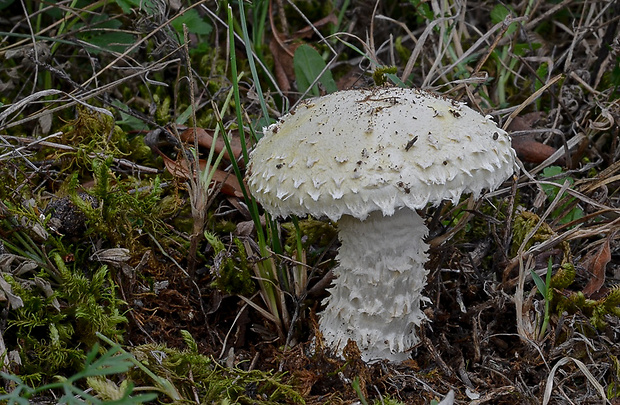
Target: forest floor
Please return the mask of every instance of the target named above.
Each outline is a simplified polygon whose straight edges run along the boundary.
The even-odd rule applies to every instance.
[[[107,403],[380,404],[620,404],[620,2],[607,0],[517,1],[452,0],[350,1],[157,2],[136,0],[52,2],[0,1],[0,353],[3,377],[0,400],[10,403]],[[348,345],[343,359],[322,345],[318,325],[338,252],[337,224],[323,218],[270,218],[249,194],[244,179],[249,154],[264,129],[305,99],[343,89],[393,85],[421,88],[460,101],[494,120],[511,135],[520,170],[494,193],[419,210],[429,227],[428,277],[423,308],[427,319],[416,332],[421,339],[403,363],[363,363],[356,345]]]

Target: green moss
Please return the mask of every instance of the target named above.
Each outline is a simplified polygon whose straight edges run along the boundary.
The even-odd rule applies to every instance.
[[[540,216],[528,211],[524,211],[516,216],[513,226],[513,238],[511,250],[512,257],[515,257],[521,245],[527,236],[536,226],[540,221]],[[541,243],[555,236],[555,233],[547,223],[543,223],[525,245],[524,249],[527,250],[537,243]],[[560,246],[564,255],[563,262],[567,262],[570,261],[570,247],[566,241],[561,241]]]
[[[244,371],[238,368],[228,368],[221,366],[210,357],[198,353],[197,344],[188,332],[183,331],[183,338],[188,346],[186,350],[173,349],[160,345],[145,345],[137,347],[132,350],[134,356],[159,376],[163,376],[169,380],[179,392],[183,398],[198,398],[200,403],[227,403],[263,405],[272,404],[301,404],[305,403],[301,395],[290,385],[283,382],[285,375],[281,373],[267,372],[257,370],[251,371]],[[134,369],[130,375],[133,380],[148,382],[150,378],[140,370]]]
[[[171,98],[168,96],[164,97],[160,102],[158,95],[154,95],[154,100],[157,106],[156,113],[156,118],[157,122],[163,125],[168,124],[171,120],[170,108],[171,104]]]
[[[300,220],[298,222],[300,235],[303,247],[307,248],[314,245],[319,248],[326,247],[333,239],[337,237],[337,229],[329,222],[317,220],[312,218]],[[282,226],[288,233],[285,244],[285,250],[290,253],[296,249],[297,245],[297,237],[295,228],[293,223],[283,223]]]
[[[166,231],[162,219],[176,210],[175,204],[180,203],[179,199],[168,198],[164,205],[160,204],[163,192],[160,179],[156,177],[151,181],[140,181],[131,178],[120,181],[111,171],[112,159],[103,160],[95,159],[90,162],[91,172],[95,181],[95,186],[87,193],[97,200],[98,204],[94,205],[89,203],[78,195],[79,186],[77,174],[73,176],[68,187],[71,201],[82,210],[88,218],[89,226],[87,234],[93,233],[103,235],[115,246],[119,244],[129,248],[136,247],[136,240],[146,232],[159,235],[165,235]]]
[[[126,156],[130,150],[128,141],[126,135],[121,128],[115,125],[114,116],[79,105],[76,107],[77,117],[73,120],[68,122],[61,130],[64,134],[62,138],[63,143],[75,147],[78,152],[86,153],[103,152],[109,155],[119,157]]]
[[[207,241],[212,247],[214,251],[214,262],[211,266],[211,272],[213,279],[212,285],[216,288],[229,294],[239,294],[248,296],[253,294],[256,290],[256,286],[252,278],[252,271],[247,259],[247,254],[243,243],[237,238],[233,238],[233,245],[227,249],[218,237],[214,234],[205,231],[205,237]]]
[[[100,332],[116,340],[121,340],[123,332],[121,326],[128,321],[122,314],[123,301],[117,299],[113,281],[106,266],[99,267],[91,274],[79,268],[68,268],[58,253],[53,253],[51,257],[59,276],[59,283],[46,281],[47,275],[41,272],[31,279],[20,279],[5,275],[5,280],[10,283],[15,295],[20,297],[24,305],[10,312],[8,322],[9,328],[6,337],[8,347],[15,345],[19,352],[22,363],[20,373],[25,380],[38,384],[55,375],[74,372],[82,366],[87,350],[94,345],[97,339],[95,333]]]
[[[575,266],[571,263],[564,263],[552,277],[550,283],[550,287],[556,289],[560,290],[566,288],[571,285],[575,278]]]
[[[620,286],[613,287],[605,296],[598,300],[587,299],[581,291],[568,291],[567,289],[571,286],[575,279],[575,267],[570,263],[564,263],[553,276],[550,283],[550,293],[549,297],[553,311],[559,314],[564,312],[571,313],[581,312],[590,318],[592,325],[598,329],[603,329],[607,324],[604,318],[608,315],[620,316]]]
[[[372,75],[374,83],[378,86],[382,86],[388,82],[388,73],[393,75],[397,73],[397,68],[394,66],[382,66],[384,67],[379,67],[375,69]]]

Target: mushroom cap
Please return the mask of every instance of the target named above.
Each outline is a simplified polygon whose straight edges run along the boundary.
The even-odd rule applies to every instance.
[[[462,103],[422,90],[391,87],[378,87],[369,89],[345,90],[305,101],[274,124],[264,129],[264,135],[251,153],[247,183],[251,192],[267,211],[276,216],[301,215],[326,216],[335,221],[343,215],[350,215],[363,221],[371,211],[381,210],[384,216],[391,216],[397,208],[421,209],[429,203],[437,204],[446,199],[457,203],[462,193],[472,192],[476,197],[485,189],[494,190],[515,171],[515,155],[508,134],[497,126],[489,116],[485,117]]]

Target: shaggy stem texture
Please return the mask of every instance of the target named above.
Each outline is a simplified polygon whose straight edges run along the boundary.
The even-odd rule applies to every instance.
[[[331,296],[326,299],[327,306],[320,318],[319,325],[326,345],[339,354],[350,339],[354,340],[361,351],[363,360],[369,362],[383,359],[398,362],[409,358],[408,350],[419,341],[414,330],[425,317],[420,308],[420,303],[428,271],[423,267],[428,257],[427,252],[428,246],[424,241],[428,231],[421,217],[414,210],[402,209],[385,218],[380,211],[372,212],[364,222],[346,214],[339,220],[339,236],[341,243],[338,258],[340,264],[334,271],[335,278],[334,285],[330,290]]]

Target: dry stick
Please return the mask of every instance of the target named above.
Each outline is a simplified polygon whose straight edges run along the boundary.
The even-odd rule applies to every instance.
[[[3,135],[2,138],[14,140],[18,142],[32,142],[27,145],[18,149],[27,148],[34,145],[40,145],[66,151],[74,152],[78,150],[72,146],[39,140],[34,140],[31,138],[27,138]],[[126,159],[120,158],[113,158],[113,162],[120,166],[129,168],[135,171],[152,174],[156,174],[161,172],[157,169],[140,165]],[[91,153],[87,156],[92,159],[94,159],[98,157],[106,159],[110,157],[100,153]],[[0,159],[13,152],[13,151],[1,156]],[[49,135],[46,139],[54,135],[62,134],[60,133]]]
[[[81,104],[92,110],[98,111],[97,108],[81,100],[96,97],[110,89],[115,87],[137,76],[142,75],[144,71],[153,70],[159,70],[164,68],[171,63],[178,61],[177,59],[168,62],[162,63],[159,66],[153,65],[147,69],[131,74],[116,81],[98,88],[79,95],[82,99],[79,99],[66,93],[55,90],[58,94],[66,95],[71,100],[58,107],[40,111],[20,120],[4,125],[0,125],[0,128],[5,129],[12,128],[37,119],[46,114],[51,114],[63,110],[76,104]],[[64,100],[55,100],[46,102],[50,103],[54,102],[58,103]],[[103,113],[108,114],[109,110],[101,109]],[[8,111],[5,109],[2,116]],[[24,101],[20,99],[20,103]],[[51,90],[44,90],[50,92]]]
[[[442,358],[440,353],[438,351],[433,345],[431,340],[427,337],[424,334],[421,338],[421,343],[432,356],[437,364],[438,364],[441,370],[449,377],[456,377],[453,371]]]
[[[478,324],[479,324],[482,311],[480,311],[476,317],[472,316],[471,320],[472,326],[472,337],[474,349],[474,355],[472,364],[476,364],[480,363],[481,357],[481,352],[479,332],[479,328]]]
[[[55,133],[48,135],[43,138],[39,139],[27,138],[14,136],[4,135],[0,135],[0,140],[4,141],[5,143],[4,147],[13,147],[14,149],[0,156],[0,161],[6,157],[16,153],[20,154],[20,152],[38,144],[43,144],[47,139],[54,138],[63,134],[64,133],[60,131]],[[14,140],[21,143],[28,143],[27,145],[16,147],[8,142],[8,139]]]
[[[562,78],[564,74],[558,74],[547,82],[539,89],[531,95],[516,108],[510,115],[504,124],[502,128],[505,130],[516,116],[524,109],[530,104],[534,101],[548,88],[554,84]]]
[[[490,36],[494,34],[497,30],[501,28],[501,32],[497,36],[491,45],[487,50],[477,65],[472,73],[472,76],[478,73],[493,51],[497,46],[512,22],[519,22],[527,20],[527,17],[519,17],[515,18],[507,17],[505,20],[496,24],[473,44],[459,59],[444,69],[443,75],[452,69],[473,53],[487,41]]]

